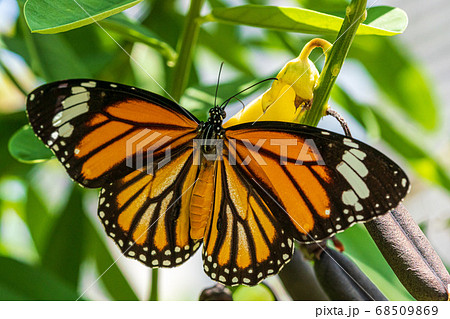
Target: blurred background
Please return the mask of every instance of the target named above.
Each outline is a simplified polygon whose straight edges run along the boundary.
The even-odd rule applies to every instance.
[[[96,215],[98,191],[81,189],[70,180],[61,165],[55,160],[31,164],[17,161],[8,150],[9,140],[27,121],[24,111],[26,94],[42,83],[69,78],[86,77],[134,85],[163,95],[162,91],[149,74],[164,88],[171,82],[171,63],[154,48],[117,30],[112,21],[102,24],[110,33],[115,42],[97,25],[91,25],[68,32],[52,35],[31,35],[21,15],[18,3],[13,0],[0,0],[0,299],[33,299],[36,294],[53,300],[57,294],[62,299],[75,299],[82,294],[84,299],[105,300],[119,300],[148,299],[152,272],[140,263],[120,256],[119,250],[106,235]],[[354,136],[379,149],[400,164],[408,173],[413,188],[404,203],[449,269],[450,261],[450,81],[450,35],[450,4],[444,0],[372,1],[367,6],[396,6],[406,11],[410,23],[404,34],[389,38],[365,36],[356,38],[338,79],[330,104],[346,118]],[[218,69],[221,62],[225,63],[219,95],[223,100],[256,81],[276,75],[286,62],[299,54],[304,44],[315,36],[206,22],[202,27],[195,52],[192,74],[181,104],[203,120],[213,102]],[[411,297],[401,286],[363,227],[356,226],[337,236],[344,244],[348,254],[389,299],[410,301]],[[149,35],[176,49],[189,1],[146,1],[125,11],[126,16],[136,25],[144,27]],[[197,300],[202,290],[214,284],[203,272],[200,253],[179,268],[159,270],[159,299],[164,300]],[[253,1],[207,0],[202,11],[206,14],[214,7],[243,5],[249,3],[303,7],[342,16],[347,2],[343,0]],[[281,299],[289,299],[276,275],[267,281]],[[341,128],[334,119],[324,118],[318,126],[339,132]],[[246,104],[268,88],[261,85],[241,99]],[[319,69],[323,66],[323,53],[316,49],[311,57]],[[242,104],[236,102],[228,111],[228,117],[240,110]],[[238,298],[253,299],[251,288]],[[119,48],[115,40],[130,54],[132,60]],[[333,43],[334,37],[323,37]]]

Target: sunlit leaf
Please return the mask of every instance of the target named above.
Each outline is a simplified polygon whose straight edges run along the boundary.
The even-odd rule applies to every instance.
[[[311,10],[301,8],[255,5],[245,5],[228,8],[217,8],[212,10],[211,14],[205,17],[205,21],[212,21],[253,26],[263,28],[311,34],[321,34],[323,35],[336,34],[342,25],[343,19],[339,17]],[[402,33],[405,29],[407,25],[407,17],[405,12],[399,8],[385,7],[379,8],[375,7],[368,10],[368,18],[369,24],[362,24],[357,31],[357,35],[371,35],[390,36]]]
[[[275,299],[273,294],[268,287],[262,284],[252,287],[245,286],[243,285],[238,287],[233,293],[233,300],[236,301],[274,301]]]
[[[42,161],[50,159],[54,155],[38,138],[35,134],[32,129],[29,125],[25,125],[14,134],[9,141],[8,147],[11,155],[16,159],[22,162],[33,163]]]
[[[345,10],[348,5],[351,2],[348,0],[297,0],[303,7],[314,10],[328,13],[335,12],[343,12],[345,15]]]
[[[137,4],[143,0],[105,0],[101,1],[91,0],[80,0],[76,1],[70,0],[61,0],[57,1],[47,0],[28,0],[24,7],[24,13],[29,27],[32,32],[44,33],[48,34],[62,32],[81,27],[106,18],[120,12]]]

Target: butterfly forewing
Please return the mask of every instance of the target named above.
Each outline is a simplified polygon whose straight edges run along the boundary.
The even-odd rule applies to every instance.
[[[50,147],[63,164],[72,178],[86,187],[100,187],[111,181],[123,177],[136,169],[127,164],[127,157],[135,158],[139,150],[143,154],[141,162],[146,161],[148,147],[156,143],[160,143],[159,152],[163,154],[167,146],[171,146],[172,152],[176,152],[178,147],[185,147],[196,135],[198,121],[188,112],[176,104],[162,97],[140,89],[113,83],[88,80],[67,80],[42,86],[31,93],[27,101],[27,112],[33,129],[45,144]],[[156,158],[159,154],[153,154]]]
[[[200,245],[189,238],[189,194],[196,177],[198,166],[192,166],[192,141],[197,135],[198,120],[188,112],[176,104],[158,95],[139,89],[119,84],[88,80],[69,80],[44,85],[30,94],[27,101],[27,110],[33,129],[46,145],[50,147],[65,167],[71,177],[84,186],[91,187],[102,187],[98,212],[107,233],[118,245],[127,256],[137,259],[152,267],[172,267],[186,261]]]
[[[327,238],[357,222],[363,222],[385,213],[396,207],[409,190],[409,183],[405,174],[398,166],[385,156],[371,147],[354,139],[316,128],[291,123],[273,122],[259,122],[252,124],[243,124],[227,129],[226,138],[234,144],[235,152],[239,158],[245,160],[237,163],[249,172],[251,183],[260,190],[266,204],[275,203],[273,213],[297,240],[304,242],[311,242]],[[248,147],[249,143],[260,146],[257,151]]]

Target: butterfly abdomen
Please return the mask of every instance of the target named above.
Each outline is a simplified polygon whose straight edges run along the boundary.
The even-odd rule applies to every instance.
[[[191,238],[195,240],[203,238],[208,221],[211,213],[211,209],[213,201],[214,189],[214,166],[212,162],[206,162],[200,171],[198,178],[194,186],[190,206],[190,224],[191,228],[190,233]]]

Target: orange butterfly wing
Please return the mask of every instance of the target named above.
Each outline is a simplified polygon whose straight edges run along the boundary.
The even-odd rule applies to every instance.
[[[232,150],[242,162],[236,163],[247,171],[253,185],[259,192],[267,205],[272,205],[276,207],[272,212],[283,225],[297,240],[304,242],[312,242],[325,239],[347,228],[357,222],[364,222],[383,214],[396,207],[409,190],[409,182],[403,170],[384,155],[371,147],[357,140],[324,130],[297,124],[277,122],[258,122],[253,124],[245,124],[232,127],[226,131],[227,142],[235,143]],[[258,151],[253,150],[249,145],[259,146]]]
[[[283,229],[282,225],[272,212],[272,203],[266,204],[261,195],[249,181],[248,177],[241,167],[232,165],[227,157],[223,156],[222,160],[216,162],[215,195],[214,204],[210,222],[205,234],[203,251],[204,267],[205,272],[213,279],[227,285],[236,285],[241,284],[254,285],[261,281],[271,274],[276,274],[291,258],[293,251],[293,240]]]
[[[195,242],[190,238],[189,209],[190,194],[197,175],[198,166],[192,166],[193,139],[197,136],[198,119],[173,102],[153,93],[120,84],[80,79],[50,83],[35,90],[28,97],[27,110],[32,127],[42,141],[51,148],[73,179],[86,187],[101,187],[98,212],[107,233],[127,256],[137,259],[151,267],[173,267],[185,261],[197,250],[201,242]]]
[[[197,135],[196,130],[199,123],[194,116],[178,105],[156,94],[128,86],[100,81],[84,80],[67,80],[42,86],[28,95],[27,110],[30,122],[34,130],[42,141],[51,148],[57,157],[63,164],[71,177],[84,186],[96,188],[130,173],[135,169],[143,168],[147,162],[147,155],[153,146],[158,146],[152,156],[155,165],[164,158],[166,148],[170,146],[172,152],[176,152],[187,145]],[[143,155],[138,166],[135,158],[138,151]]]

